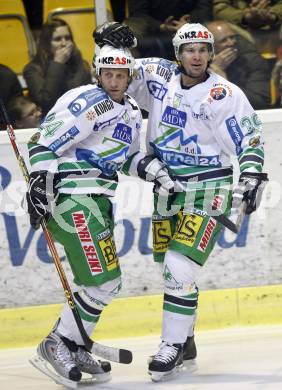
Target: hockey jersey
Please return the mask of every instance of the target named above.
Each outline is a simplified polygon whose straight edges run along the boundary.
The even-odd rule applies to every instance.
[[[178,180],[187,181],[195,179],[199,181],[212,181],[231,180],[232,170],[230,159],[231,154],[237,156],[241,171],[261,172],[264,159],[263,143],[261,135],[262,125],[260,120],[241,89],[215,73],[210,72],[207,80],[188,89],[181,85],[181,74],[177,64],[160,58],[136,59],[137,74],[130,85],[127,92],[135,98],[140,107],[150,112],[149,113],[146,141],[148,154],[153,154],[165,163]]]
[[[46,116],[37,133],[32,138],[28,144],[30,161],[32,171],[47,170],[57,173],[60,181],[59,192],[76,194],[95,193],[113,196],[117,185],[118,178],[117,173],[130,156],[138,152],[140,144],[140,133],[142,117],[139,109],[134,100],[126,94],[122,105],[111,99],[104,90],[94,85],[87,85],[70,90],[60,98]]]

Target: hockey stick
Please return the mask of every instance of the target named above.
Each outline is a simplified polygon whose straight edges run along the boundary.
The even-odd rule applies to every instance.
[[[238,221],[235,223],[228,218],[228,217],[223,214],[220,214],[216,215],[211,215],[210,216],[234,233],[237,234],[238,234],[239,230],[240,230],[237,225]],[[178,180],[177,179],[177,183],[179,187],[180,188],[185,192],[186,190],[182,183]],[[212,208],[212,210],[215,211],[217,210]],[[207,212],[206,211],[206,215],[209,215]],[[241,222],[240,226],[241,228],[242,220]]]
[[[53,238],[47,228],[44,217],[41,221],[41,226],[51,254],[54,263],[60,278],[68,304],[73,314],[74,318],[79,330],[87,351],[109,360],[120,363],[128,364],[132,362],[132,352],[128,350],[110,347],[97,343],[90,339],[84,328],[81,318],[75,303],[72,291],[69,284],[63,267],[60,260]],[[29,173],[23,157],[20,152],[17,145],[14,129],[10,123],[6,109],[2,99],[0,99],[0,107],[1,115],[4,121],[9,138],[17,159],[25,180],[28,184],[29,178]]]
[[[236,234],[238,234],[239,230],[240,230],[237,225],[238,221],[234,222],[236,223],[233,222],[227,217],[223,214],[218,214],[220,215],[215,215],[211,217],[213,218],[223,225],[225,227],[231,231]],[[240,227],[242,222],[241,220]],[[239,216],[238,217],[239,219]]]

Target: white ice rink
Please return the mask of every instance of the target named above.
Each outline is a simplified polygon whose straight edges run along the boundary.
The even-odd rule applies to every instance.
[[[156,352],[159,339],[155,336],[136,338],[102,341],[106,344],[131,349],[134,355],[134,362],[130,365],[112,364],[112,381],[106,383],[89,387],[80,385],[79,389],[130,390],[227,390],[282,390],[282,327],[273,326],[269,327],[255,327],[213,331],[197,333],[196,341],[198,350],[197,364],[186,364],[184,369],[177,378],[164,383],[152,383],[147,374],[147,357]],[[57,385],[30,365],[27,359],[34,355],[34,347],[25,349],[0,350],[0,390],[64,390],[63,386]]]

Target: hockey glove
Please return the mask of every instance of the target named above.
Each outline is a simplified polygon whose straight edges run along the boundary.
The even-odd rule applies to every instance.
[[[155,192],[161,195],[173,194],[175,192],[183,191],[183,188],[179,182],[172,179],[164,163],[162,163],[159,159],[152,156],[146,156],[139,162],[137,168],[138,176],[144,180],[155,183],[154,192]]]
[[[101,25],[97,27],[93,33],[93,37],[97,45],[101,48],[105,45],[110,45],[116,48],[124,47],[131,48],[135,47],[137,44],[137,40],[133,33],[128,26],[121,24],[117,22],[106,22]]]
[[[30,224],[34,229],[38,229],[40,225],[41,221],[43,217],[48,218],[51,212],[51,205],[52,201],[56,200],[58,193],[58,189],[56,188],[57,182],[54,175],[45,171],[38,171],[30,174],[28,189],[26,196],[28,211],[30,218]]]
[[[239,208],[242,202],[246,202],[246,214],[250,214],[256,210],[259,206],[261,199],[263,191],[268,180],[267,173],[262,173],[244,172],[240,175],[238,184],[233,193],[232,208]]]

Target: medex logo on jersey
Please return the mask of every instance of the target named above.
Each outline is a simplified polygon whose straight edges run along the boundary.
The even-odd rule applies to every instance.
[[[130,64],[131,62],[131,60],[125,57],[110,57],[106,56],[108,57],[102,57],[99,61],[99,63],[103,64],[114,65],[112,64],[121,65]]]

